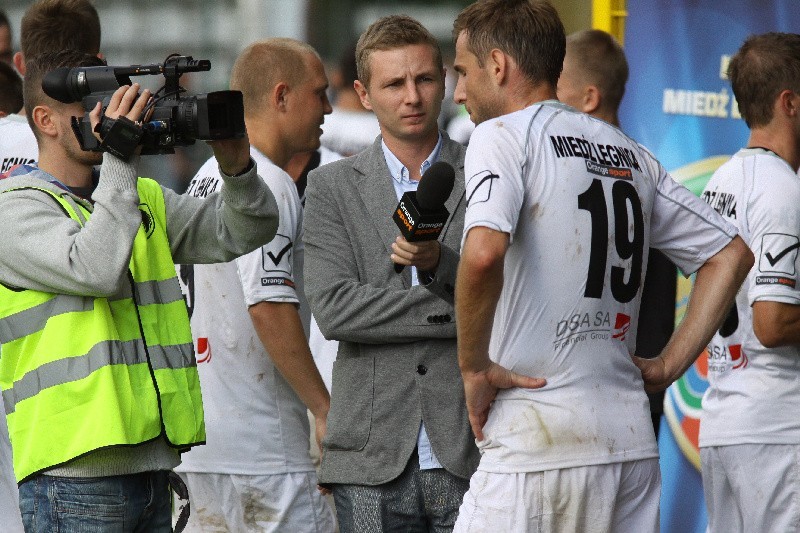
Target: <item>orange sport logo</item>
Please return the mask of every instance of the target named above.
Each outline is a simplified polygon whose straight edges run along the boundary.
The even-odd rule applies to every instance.
[[[397,214],[399,218],[408,231],[412,231],[413,227],[406,216],[406,215],[402,209],[398,208],[397,210]]]

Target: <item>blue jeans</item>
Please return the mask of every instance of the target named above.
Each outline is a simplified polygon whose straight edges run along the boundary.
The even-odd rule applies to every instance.
[[[94,478],[78,478],[38,475],[21,484],[19,488],[21,513],[26,533],[58,532],[62,533],[107,532],[171,532],[171,495],[166,470],[128,475]]]

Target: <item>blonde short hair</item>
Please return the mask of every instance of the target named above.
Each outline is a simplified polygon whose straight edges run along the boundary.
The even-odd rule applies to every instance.
[[[239,56],[232,69],[230,87],[243,93],[245,114],[260,109],[264,98],[273,87],[282,82],[292,87],[298,85],[308,75],[308,55],[320,58],[314,48],[303,42],[288,38],[272,38],[251,43]]]

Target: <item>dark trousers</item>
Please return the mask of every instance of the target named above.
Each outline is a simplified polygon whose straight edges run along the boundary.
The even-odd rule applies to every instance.
[[[415,450],[401,475],[388,483],[375,486],[338,484],[332,486],[340,533],[377,533],[390,532],[415,533],[430,532],[443,533],[452,531],[463,496],[469,487],[469,480],[460,478],[442,469],[420,470],[418,456]]]

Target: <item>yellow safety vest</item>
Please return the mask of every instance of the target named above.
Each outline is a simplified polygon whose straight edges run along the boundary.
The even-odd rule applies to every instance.
[[[127,281],[116,295],[107,298],[48,293],[0,285],[0,384],[13,452],[14,470],[18,481],[102,447],[140,444],[164,435],[171,445],[182,448],[204,443],[205,437],[201,394],[187,310],[178,284],[166,230],[166,213],[162,189],[154,180],[140,178],[137,185],[143,222],[135,237]],[[43,188],[75,222],[84,225],[92,213],[69,197]]]

